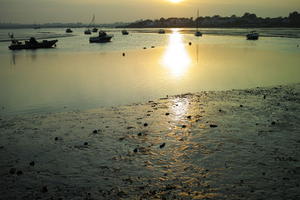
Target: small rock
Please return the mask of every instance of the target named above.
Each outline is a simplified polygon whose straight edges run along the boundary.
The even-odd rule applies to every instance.
[[[189,42],[190,47],[192,44],[192,42]]]
[[[120,191],[116,194],[120,197],[123,197],[124,198],[128,196],[124,191]]]
[[[266,99],[266,95],[264,95],[263,98]]]
[[[23,174],[23,173],[21,170],[17,171],[16,175],[17,174],[19,176]]]
[[[43,186],[42,188],[42,192],[45,193],[49,192],[48,191],[48,190],[47,186]]]
[[[88,142],[84,142],[84,145],[87,146],[88,144]]]
[[[240,107],[243,107],[243,105],[240,105]]]
[[[16,168],[11,168],[9,171],[10,174],[15,174],[16,172]]]
[[[214,128],[218,127],[218,125],[212,124],[209,125],[211,126],[209,127]]]
[[[151,48],[155,48],[155,46],[151,46]]]
[[[193,117],[189,115],[188,117],[187,115],[187,119],[191,119]]]
[[[136,153],[138,152],[138,148],[136,148],[132,151]]]
[[[98,130],[94,130],[93,133],[96,134],[98,133]]]
[[[186,128],[186,125],[182,125],[182,128]]]
[[[170,113],[165,113],[166,116],[170,115]]]
[[[29,164],[30,166],[34,166],[35,164],[34,160],[33,162],[32,160]]]
[[[274,121],[273,120],[271,124],[274,125],[277,123]]]
[[[125,56],[125,53],[121,54],[124,56]]]
[[[145,46],[143,49],[147,49]]]
[[[144,127],[147,127],[148,125],[148,123],[144,123]]]
[[[164,148],[166,144],[167,143],[162,143],[160,146],[160,148]]]
[[[60,138],[57,137],[55,137],[55,141],[56,141]]]
[[[141,136],[142,136],[142,133],[139,133],[136,135]]]

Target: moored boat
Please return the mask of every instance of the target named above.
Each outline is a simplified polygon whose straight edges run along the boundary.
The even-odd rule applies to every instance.
[[[196,37],[201,37],[202,35],[203,34],[199,31],[196,31],[195,34]]]
[[[114,35],[109,35],[105,32],[103,31],[99,31],[99,35],[96,37],[90,37],[89,41],[91,42],[89,43],[103,43],[110,42],[113,36]]]
[[[196,31],[194,35],[197,37],[201,37],[202,35],[202,34],[198,29],[199,25],[198,24],[199,12],[199,8],[197,11],[196,27]]]
[[[258,40],[259,38],[259,34],[255,31],[254,31],[250,32],[250,33],[246,35],[247,40]]]
[[[128,35],[130,33],[126,30],[122,30],[122,35]]]
[[[165,30],[163,29],[159,29],[158,33],[161,34],[165,34]]]
[[[11,40],[12,43],[11,44],[9,47],[10,50],[14,50],[31,49],[47,48],[51,48],[55,47],[58,40],[43,40],[42,42],[38,42],[34,37],[31,37],[29,40],[24,42],[24,43],[14,39]]]
[[[84,34],[89,35],[91,34],[91,30],[90,29],[86,29],[84,32]]]
[[[98,28],[94,27],[92,30],[92,32],[97,32],[98,30]]]
[[[66,33],[72,33],[73,32],[71,28],[67,28],[66,31]]]

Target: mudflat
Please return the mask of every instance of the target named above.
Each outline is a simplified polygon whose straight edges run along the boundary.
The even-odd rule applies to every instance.
[[[0,116],[0,199],[256,199],[299,199],[300,165],[300,84],[240,90],[199,92],[166,97],[146,103],[84,111],[63,112],[43,114],[28,114],[16,116]]]

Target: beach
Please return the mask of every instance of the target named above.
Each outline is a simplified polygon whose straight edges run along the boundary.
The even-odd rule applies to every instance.
[[[215,91],[206,91],[176,95],[164,96],[159,99],[125,106],[104,107],[90,110],[12,115],[0,115],[0,167],[1,175],[0,184],[1,190],[0,199],[254,199],[300,199],[299,189],[300,127],[299,121],[300,83],[248,89]]]

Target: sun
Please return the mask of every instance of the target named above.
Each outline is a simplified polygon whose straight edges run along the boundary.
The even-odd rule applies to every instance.
[[[168,0],[173,3],[178,3],[182,1],[183,0]]]

